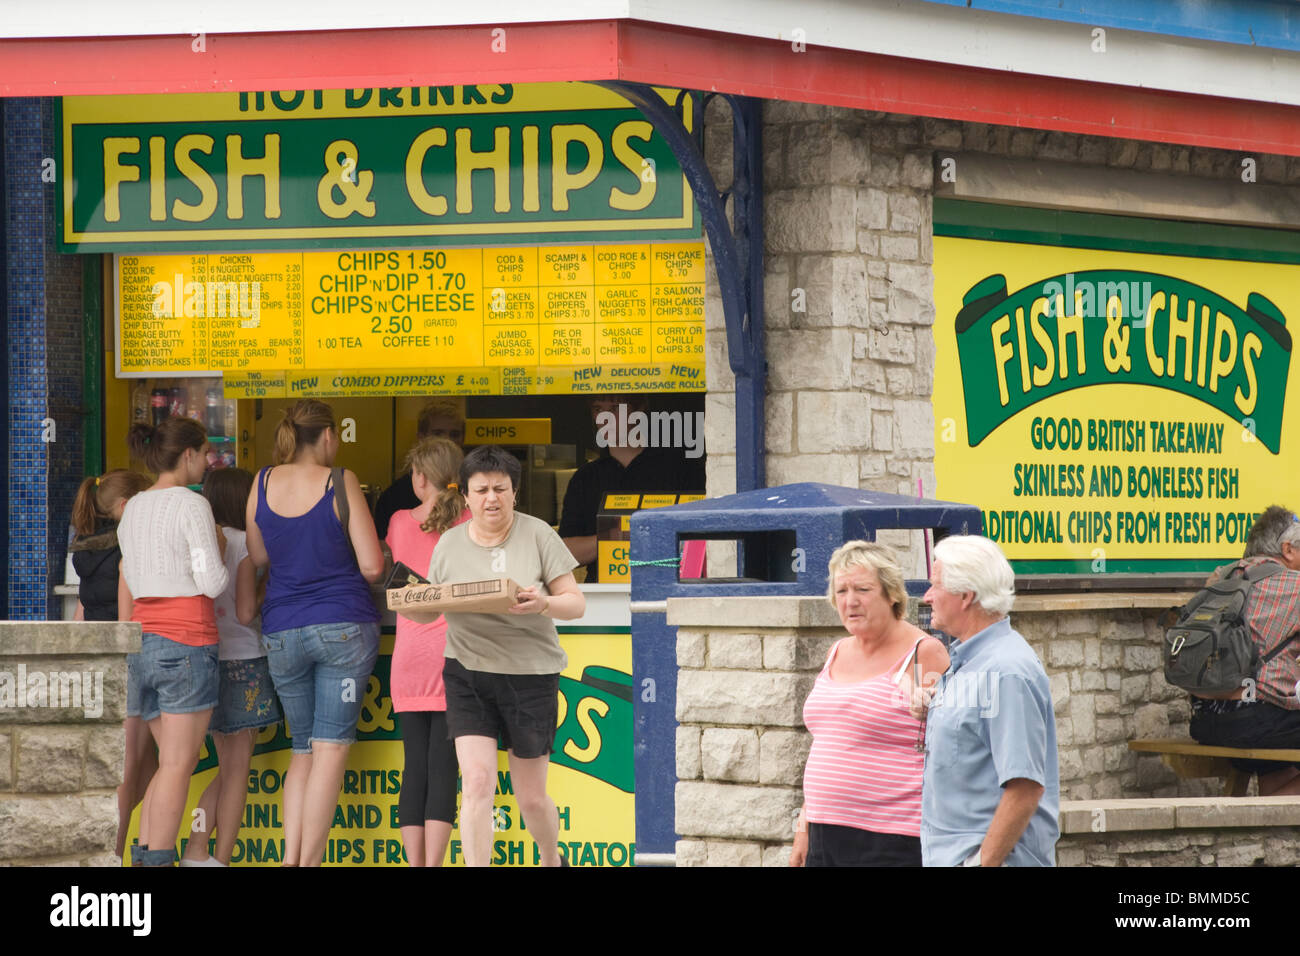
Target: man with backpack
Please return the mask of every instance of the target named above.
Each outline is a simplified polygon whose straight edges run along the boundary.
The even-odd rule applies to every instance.
[[[1239,688],[1210,696],[1192,692],[1191,736],[1201,744],[1245,748],[1300,748],[1300,700],[1297,696],[1297,683],[1300,679],[1300,640],[1293,640],[1300,631],[1300,520],[1291,510],[1272,505],[1257,518],[1250,531],[1242,560],[1218,569],[1210,579],[1211,585],[1248,573],[1252,581],[1246,593],[1242,617],[1259,658],[1255,677],[1243,679]],[[1240,770],[1259,774],[1260,796],[1300,794],[1300,767],[1276,762],[1233,759],[1233,764]]]

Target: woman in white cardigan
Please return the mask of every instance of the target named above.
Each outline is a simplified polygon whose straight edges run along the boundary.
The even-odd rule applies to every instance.
[[[159,476],[155,485],[128,501],[117,534],[122,553],[119,593],[119,619],[138,621],[142,627],[142,651],[128,658],[127,714],[143,718],[159,747],[159,767],[142,801],[139,843],[132,858],[136,865],[165,866],[176,863],[176,842],[187,797],[190,777],[199,755],[218,692],[218,638],[213,600],[228,584],[228,574],[222,559],[224,544],[207,500],[185,486],[200,482],[206,469],[207,433],[199,422],[185,418],[167,418],[156,428],[143,424],[134,425],[127,439],[133,454]]]

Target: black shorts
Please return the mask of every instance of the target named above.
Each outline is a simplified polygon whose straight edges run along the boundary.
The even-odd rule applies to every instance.
[[[1213,712],[1220,708],[1204,709],[1194,706],[1189,733],[1197,742],[1205,745],[1246,748],[1300,749],[1300,711],[1285,709],[1263,701],[1255,701],[1224,712]],[[1235,769],[1250,773],[1269,773],[1297,765],[1282,762],[1238,759],[1230,760]]]
[[[856,828],[830,824],[808,823],[809,848],[805,862],[806,867],[919,867],[923,864],[920,837],[882,833]]]
[[[446,692],[448,735],[452,740],[464,736],[482,736],[499,739],[504,748],[525,759],[547,756],[552,752],[558,719],[558,674],[532,675],[502,674],[467,670],[454,658],[446,658],[444,666],[444,681]]]

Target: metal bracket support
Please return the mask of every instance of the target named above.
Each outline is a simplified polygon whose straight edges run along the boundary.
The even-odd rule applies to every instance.
[[[764,404],[766,385],[766,366],[763,323],[763,250],[762,127],[761,100],[737,95],[681,91],[671,105],[649,85],[619,81],[603,81],[598,84],[630,100],[668,143],[678,161],[697,202],[712,254],[724,311],[729,365],[735,377],[736,492],[744,492],[766,487]],[[714,96],[724,98],[731,110],[733,125],[733,179],[730,189],[719,191],[705,161],[702,145],[704,107]],[[682,116],[686,96],[692,98],[694,131],[687,129]]]

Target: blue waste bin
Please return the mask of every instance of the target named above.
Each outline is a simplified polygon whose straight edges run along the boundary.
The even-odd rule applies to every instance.
[[[631,592],[634,698],[634,760],[637,863],[667,863],[675,847],[676,628],[666,625],[666,600],[675,597],[819,595],[826,593],[828,560],[835,549],[849,539],[875,540],[878,531],[892,529],[931,529],[936,541],[950,534],[981,534],[981,513],[975,506],[815,483],[797,483],[635,513],[631,519]],[[678,568],[685,541],[737,541],[737,577],[682,581]],[[923,594],[927,582],[908,581],[909,594]]]

